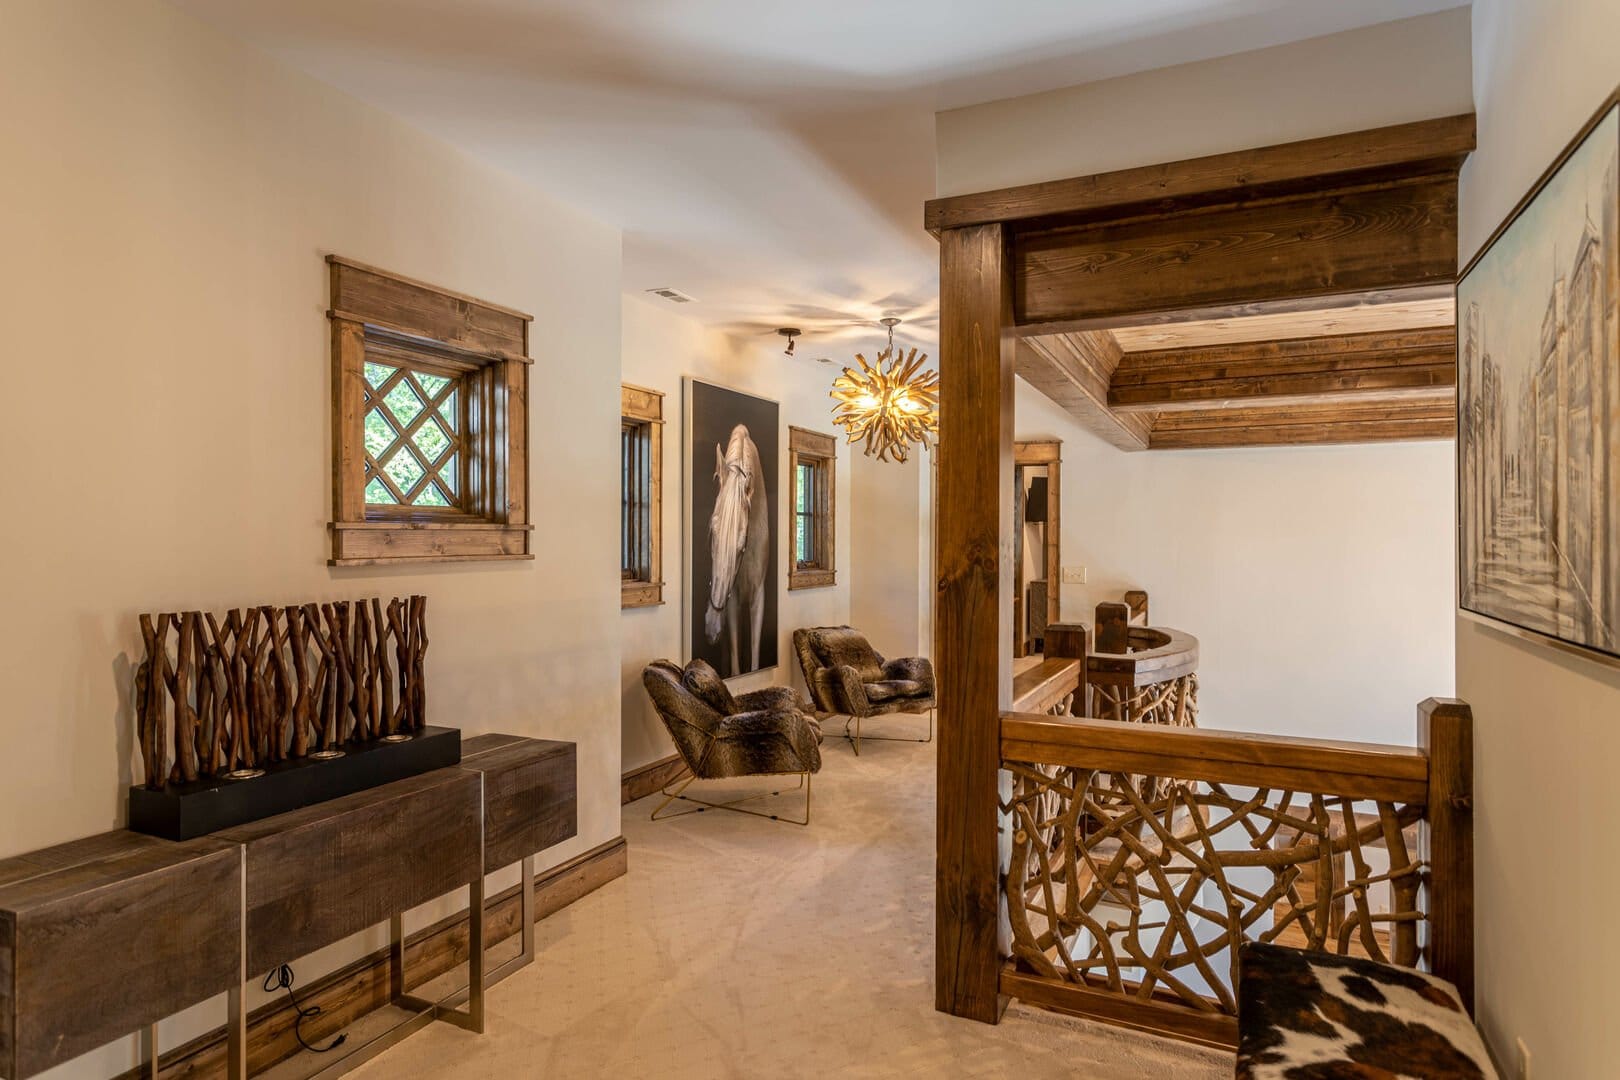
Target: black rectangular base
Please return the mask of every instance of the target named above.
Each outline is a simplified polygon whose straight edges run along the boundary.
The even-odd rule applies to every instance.
[[[128,829],[176,841],[190,839],[441,768],[457,765],[461,759],[460,729],[426,727],[404,742],[375,741],[343,745],[343,756],[326,760],[299,759],[268,764],[262,776],[240,780],[209,778],[156,790],[138,786],[129,789]]]

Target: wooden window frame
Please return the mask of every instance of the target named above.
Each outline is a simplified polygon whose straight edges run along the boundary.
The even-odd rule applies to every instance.
[[[788,504],[789,530],[788,589],[793,590],[834,586],[836,582],[836,462],[837,440],[833,436],[789,426],[789,460],[790,498]],[[798,501],[799,468],[800,464],[814,464],[823,481],[818,487],[811,520],[815,531],[815,546],[818,556],[815,566],[800,568],[797,561],[796,520]]]
[[[621,425],[644,426],[647,450],[646,498],[647,518],[645,526],[647,542],[647,559],[643,572],[634,577],[626,576],[621,566],[621,609],[663,605],[662,538],[663,406],[664,392],[626,384],[621,384]]]
[[[532,560],[528,508],[528,344],[530,315],[329,254],[332,373],[333,512],[329,566],[347,566],[449,561]],[[369,506],[364,497],[366,454],[363,425],[367,407],[364,367],[367,359],[456,378],[464,427],[453,434],[461,441],[457,507]]]

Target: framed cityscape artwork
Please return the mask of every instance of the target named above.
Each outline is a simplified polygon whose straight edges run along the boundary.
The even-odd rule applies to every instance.
[[[1620,237],[1617,233],[1620,106],[1612,96],[1466,268],[1457,286],[1459,606],[1466,612],[1553,641],[1611,657],[1620,656],[1620,323]]]

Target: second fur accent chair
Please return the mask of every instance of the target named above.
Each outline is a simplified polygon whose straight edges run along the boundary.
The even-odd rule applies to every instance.
[[[933,711],[936,706],[935,678],[930,660],[920,657],[886,660],[860,631],[848,626],[800,628],[794,631],[794,645],[814,703],[820,713],[843,715],[854,724],[854,733],[851,737],[849,721],[845,731],[859,754],[862,718],[896,712],[929,713],[928,737],[921,739],[896,739],[886,736],[867,736],[894,741],[930,742],[933,731]]]
[[[734,697],[713,667],[697,658],[683,669],[667,659],[655,661],[644,668],[643,683],[691,776],[672,791],[665,788],[666,800],[652,813],[654,818],[676,798],[706,806],[755,813],[732,804],[708,803],[682,793],[692,781],[771,775],[798,775],[806,793],[806,817],[800,824],[808,824],[810,776],[821,769],[820,725],[802,712],[801,701],[790,687],[769,687]],[[780,820],[777,815],[757,814]]]

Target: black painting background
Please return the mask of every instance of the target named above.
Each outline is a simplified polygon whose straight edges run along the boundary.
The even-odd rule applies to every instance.
[[[688,453],[691,500],[690,531],[687,539],[690,603],[687,612],[691,657],[704,659],[724,674],[723,654],[728,651],[726,633],[713,645],[705,637],[704,624],[712,565],[708,524],[720,486],[715,477],[716,445],[723,453],[733,427],[740,422],[748,428],[761,460],[769,530],[768,556],[759,665],[755,670],[775,667],[778,662],[778,554],[779,412],[778,403],[693,380],[688,383],[691,402]],[[742,619],[739,625],[739,664],[748,670],[748,636]]]

